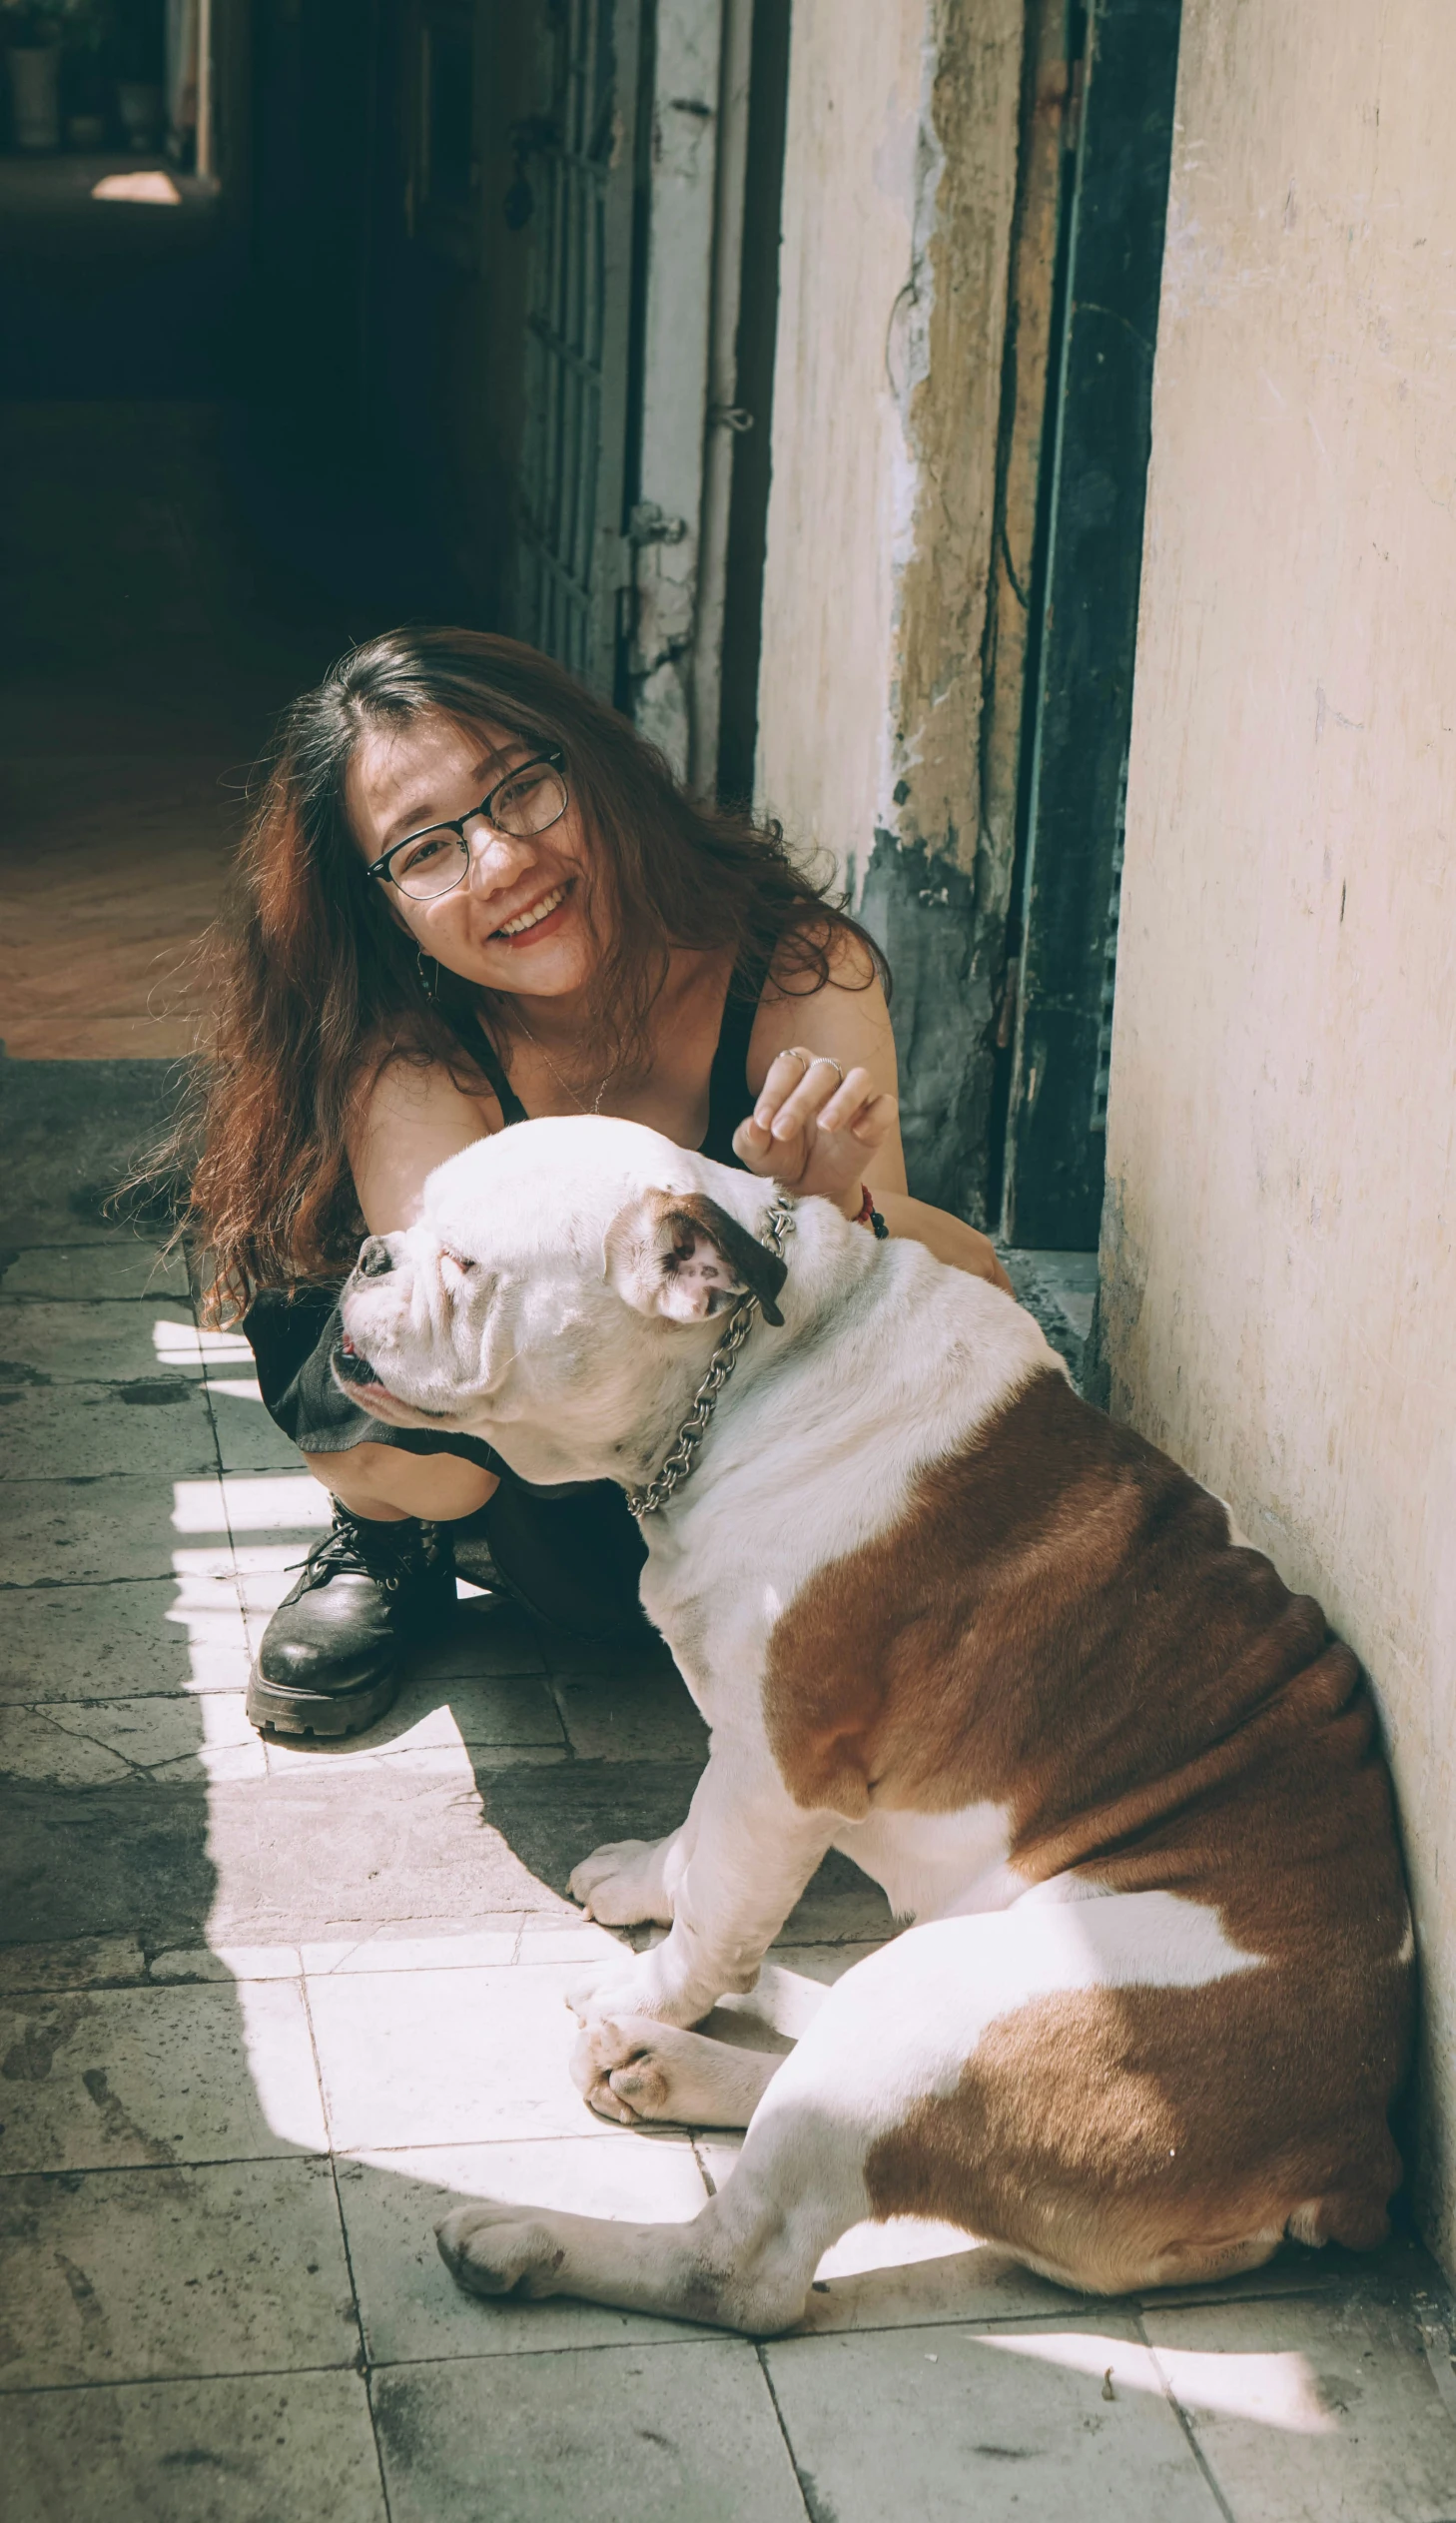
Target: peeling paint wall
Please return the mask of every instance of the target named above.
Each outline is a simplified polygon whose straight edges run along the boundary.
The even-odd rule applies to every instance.
[[[829,850],[890,953],[896,977],[906,1144],[915,1189],[981,1220],[986,1216],[986,1133],[1014,840],[1011,814],[984,812],[981,752],[997,510],[1008,472],[998,461],[1027,20],[1023,0],[891,0],[856,8],[850,42],[843,0],[795,0],[759,720],[759,794],[802,845]],[[1032,513],[1017,523],[1029,570]]]
[[[1186,0],[1158,345],[1110,1090],[1102,1331],[1113,1405],[1207,1480],[1294,1585],[1315,1592],[1369,1667],[1388,1729],[1410,1863],[1426,2004],[1418,2189],[1431,2238],[1456,2267],[1456,161],[1450,146],[1456,14],[1410,1]]]
[[[909,451],[887,362],[890,325],[911,272],[926,0],[888,0],[858,13],[857,42],[845,42],[842,0],[798,0],[793,12],[774,397],[773,467],[766,559],[757,774],[760,793],[800,842],[827,848],[852,879],[862,868],[893,788],[890,715],[896,522]]]

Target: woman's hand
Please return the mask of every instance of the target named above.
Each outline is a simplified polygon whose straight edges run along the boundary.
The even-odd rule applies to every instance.
[[[777,1180],[803,1197],[826,1197],[851,1218],[860,1209],[863,1185],[875,1157],[894,1131],[898,1116],[897,1099],[877,1088],[867,1068],[856,1066],[843,1073],[833,1058],[796,1046],[778,1053],[772,1062],[752,1113],[737,1129],[733,1143],[736,1155],[751,1172]]]

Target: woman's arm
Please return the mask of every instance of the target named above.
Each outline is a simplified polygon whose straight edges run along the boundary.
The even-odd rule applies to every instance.
[[[412,1225],[419,1215],[424,1182],[435,1167],[500,1127],[498,1108],[483,1083],[478,1094],[466,1093],[445,1068],[395,1059],[386,1064],[361,1093],[356,1121],[349,1134],[348,1153],[361,1208],[370,1234],[386,1235]]]
[[[1008,1293],[1016,1293],[989,1238],[952,1215],[907,1195],[874,1191],[875,1204],[892,1234],[920,1241],[938,1260],[984,1277]]]
[[[831,1198],[849,1217],[857,1214],[866,1182],[890,1232],[920,1240],[937,1258],[1014,1292],[989,1239],[955,1217],[909,1196],[899,1124],[897,1059],[889,1013],[878,977],[867,973],[867,957],[859,942],[843,934],[832,949],[830,981],[815,991],[768,983],[749,1047],[748,1082],[755,1108],[735,1134],[734,1151],[752,1171],[775,1178],[803,1194]]]

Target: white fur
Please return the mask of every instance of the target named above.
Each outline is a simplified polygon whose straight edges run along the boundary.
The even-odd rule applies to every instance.
[[[946,1815],[809,1811],[796,1803],[774,1763],[761,1707],[766,1653],[777,1620],[816,1571],[879,1538],[902,1516],[926,1467],[959,1451],[1039,1372],[1062,1370],[1039,1328],[1009,1297],[906,1243],[878,1244],[821,1202],[799,1207],[779,1327],[755,1324],[688,1481],[648,1525],[642,1594],[712,1728],[711,1755],[683,1826],[662,1843],[609,1846],[577,1868],[572,1889],[607,1924],[670,1920],[670,1934],[585,1997],[577,2077],[599,2107],[630,2117],[627,2092],[682,2090],[702,2116],[713,2092],[715,2045],[652,2029],[694,2026],[723,1994],[751,1990],[767,1948],[829,1847],[845,1849],[920,1926],[845,1976],[785,2066],[765,2059],[720,2070],[730,2112],[761,2092],[738,2172],[692,2228],[632,2228],[481,2204],[447,2221],[440,2243],[461,2281],[482,2291],[567,2292],[760,2328],[795,2317],[822,2248],[867,2211],[864,2153],[919,2098],[953,2091],[989,2025],[1040,1997],[1103,1986],[1191,1987],[1259,1967],[1229,1944],[1211,1911],[1161,1892],[1088,1899],[1080,1883],[1025,1888],[1010,1866],[1008,1813],[988,1798]],[[623,1123],[586,1119],[528,1125],[469,1150],[430,1177],[420,1225],[387,1241],[392,1269],[350,1283],[344,1321],[389,1389],[368,1401],[379,1417],[468,1428],[529,1479],[648,1478],[672,1441],[722,1327],[706,1316],[728,1278],[695,1249],[685,1285],[656,1275],[671,1266],[633,1225],[649,1193],[700,1191],[758,1233],[773,1189]]]
[[[900,1918],[921,1920],[1004,1909],[1026,1893],[1026,1881],[1010,1866],[1011,1824],[1010,1809],[988,1801],[942,1815],[903,1810],[872,1811],[864,1822],[838,1828],[833,1844],[884,1887],[893,1910]]]
[[[818,1568],[876,1539],[902,1515],[926,1466],[961,1450],[1037,1371],[1062,1369],[1036,1322],[991,1284],[941,1265],[915,1243],[878,1244],[820,1201],[798,1208],[780,1330],[758,1323],[721,1398],[694,1475],[648,1524],[642,1595],[714,1731],[710,1762],[647,1913],[674,1917],[670,1938],[614,1981],[599,2005],[689,2026],[725,1991],[750,1987],[758,1961],[830,1844],[846,1847],[907,1917],[1003,1906],[1016,1897],[1005,1818],[977,1801],[954,1817],[808,1815],[787,1792],[766,1745],[760,1696],[768,1643],[778,1617]],[[457,1156],[429,1179],[420,1225],[388,1243],[393,1269],[352,1281],[343,1309],[350,1334],[381,1371],[396,1402],[369,1401],[384,1416],[447,1407],[530,1478],[645,1477],[666,1449],[717,1337],[713,1324],[677,1319],[619,1250],[645,1194],[703,1190],[750,1229],[761,1228],[773,1187],[681,1151],[628,1123],[565,1120],[518,1129]],[[599,1916],[622,1911],[600,1878],[587,1887]],[[465,1288],[441,1257],[470,1262]]]

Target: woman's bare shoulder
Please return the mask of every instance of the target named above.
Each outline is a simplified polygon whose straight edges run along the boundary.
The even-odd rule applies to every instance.
[[[887,1051],[893,1064],[893,1036],[878,964],[860,935],[836,922],[827,921],[786,938],[771,968],[762,993],[753,1039],[755,1052],[762,1057],[812,1035],[815,1048],[841,1058],[865,1059],[873,1048]]]
[[[346,1143],[356,1187],[370,1233],[387,1233],[407,1225],[416,1216],[424,1181],[436,1166],[504,1126],[499,1104],[487,1081],[462,1059],[457,1067],[423,1051],[391,1044],[361,1063],[356,1079]]]
[[[362,1046],[351,1089],[351,1127],[388,1121],[395,1116],[414,1122],[427,1115],[444,1116],[462,1106],[481,1114],[483,1128],[492,1132],[503,1124],[499,1104],[488,1079],[461,1049],[456,1056],[444,1060],[430,1044],[397,1036],[369,1039]]]

